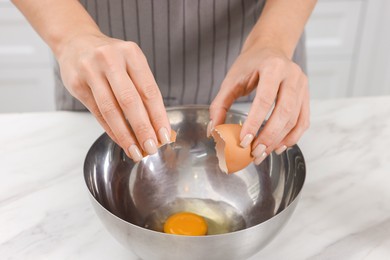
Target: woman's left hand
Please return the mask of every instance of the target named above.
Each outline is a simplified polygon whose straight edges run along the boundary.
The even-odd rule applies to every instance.
[[[255,164],[259,164],[273,151],[279,154],[297,142],[309,125],[309,100],[308,79],[299,66],[290,60],[283,52],[273,48],[253,45],[243,50],[234,63],[226,76],[216,97],[210,107],[210,121],[208,129],[208,135],[213,127],[224,122],[226,114],[235,100],[242,96],[248,95],[256,88],[256,95],[250,109],[247,120],[244,122],[240,136],[242,147],[252,146],[252,154],[255,158]],[[274,104],[275,106],[263,129],[256,135]]]

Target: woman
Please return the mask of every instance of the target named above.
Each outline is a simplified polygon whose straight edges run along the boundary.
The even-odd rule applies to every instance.
[[[135,161],[142,160],[141,149],[150,155],[157,152],[156,143],[168,143],[171,130],[164,105],[174,105],[200,103],[210,103],[210,121],[207,133],[215,126],[224,122],[226,112],[235,101],[252,101],[250,111],[241,131],[241,147],[251,146],[255,162],[259,165],[272,150],[280,153],[297,142],[309,125],[309,96],[307,79],[301,68],[304,64],[303,40],[301,36],[306,22],[317,1],[313,0],[286,1],[282,0],[176,0],[85,0],[81,2],[74,0],[43,1],[39,0],[13,0],[14,4],[18,7],[53,51],[59,66],[57,77],[57,108],[78,110],[86,108],[93,114],[111,138],[123,148],[127,155]],[[274,109],[263,130],[256,136],[261,124],[274,105]]]

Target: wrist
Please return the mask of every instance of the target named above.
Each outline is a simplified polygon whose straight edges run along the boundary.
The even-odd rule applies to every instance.
[[[282,54],[290,59],[292,58],[295,47],[293,43],[290,43],[282,38],[275,35],[268,35],[264,34],[262,35],[250,35],[245,42],[243,46],[241,51],[242,53],[252,48],[261,49],[271,49],[276,51]]]
[[[85,38],[94,37],[98,37],[103,35],[97,26],[96,28],[81,28],[83,29],[77,31],[73,31],[70,33],[65,33],[67,34],[62,33],[62,35],[52,35],[52,37],[47,41],[54,54],[57,59],[61,56],[65,49],[74,41],[78,39]]]
[[[256,46],[260,48],[269,48],[276,49],[284,53],[285,56],[291,59],[300,37],[303,32],[306,22],[309,17],[311,12],[315,6],[316,0],[304,0],[288,1],[268,0],[266,3],[259,19],[248,36],[244,46],[243,51],[251,47]]]

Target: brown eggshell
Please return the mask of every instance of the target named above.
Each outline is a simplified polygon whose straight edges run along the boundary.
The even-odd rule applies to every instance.
[[[176,139],[177,133],[173,130],[171,130],[170,142],[168,143],[172,143],[176,141]],[[145,151],[142,151],[142,156],[144,157],[148,155]],[[160,143],[160,141],[157,145],[157,148],[160,148],[163,144]]]
[[[216,150],[219,163],[219,166],[223,172],[230,174],[241,170],[248,166],[254,159],[251,154],[251,147],[243,148],[240,145],[240,133],[242,126],[238,124],[223,124],[215,127],[212,132],[212,135],[216,143]]]

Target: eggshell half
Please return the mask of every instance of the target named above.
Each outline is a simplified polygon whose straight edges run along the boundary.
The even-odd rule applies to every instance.
[[[177,133],[173,130],[171,130],[170,142],[168,143],[172,143],[176,141],[176,139]],[[145,151],[142,151],[142,156],[144,157],[148,155]],[[164,144],[162,144],[159,142],[158,141],[157,148],[159,148]]]
[[[242,126],[238,124],[223,124],[215,127],[212,131],[212,135],[216,143],[216,151],[220,169],[224,172],[230,174],[241,170],[248,166],[254,159],[251,154],[251,147],[243,148],[240,145],[240,133]]]

